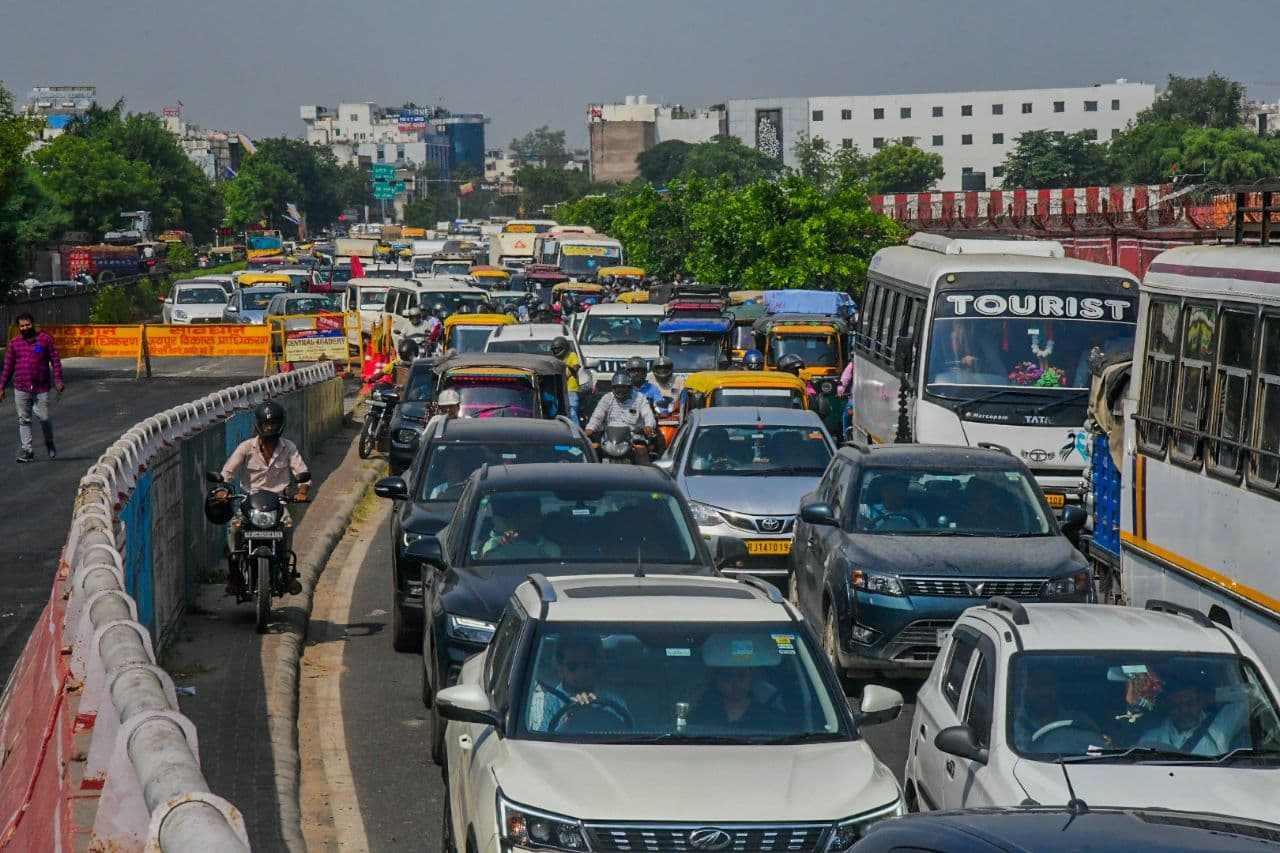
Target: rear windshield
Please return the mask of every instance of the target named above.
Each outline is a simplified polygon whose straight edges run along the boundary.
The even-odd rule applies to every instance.
[[[551,445],[547,444],[490,442],[485,444],[443,444],[433,448],[424,474],[420,480],[417,500],[422,501],[456,501],[470,475],[484,464],[493,466],[534,463],[574,463],[588,461],[583,449],[576,445],[564,443]]]

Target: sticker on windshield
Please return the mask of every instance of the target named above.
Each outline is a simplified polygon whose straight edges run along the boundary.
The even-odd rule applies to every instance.
[[[754,643],[750,640],[733,640],[731,643],[731,656],[734,658],[754,658]]]
[[[1145,674],[1149,671],[1146,665],[1138,664],[1140,665],[1122,665],[1121,669],[1124,674],[1132,676],[1135,675]]]
[[[666,655],[669,657],[691,657],[691,650],[688,648],[666,648]]]
[[[577,457],[583,455],[583,450],[579,447],[568,447],[564,448],[570,455]],[[558,446],[557,449],[561,449]]]
[[[571,515],[576,516],[589,516],[591,512],[589,508],[572,508],[571,511]]]
[[[501,458],[505,461],[517,460],[517,454],[513,452],[501,452]]]
[[[786,634],[773,634],[772,637],[776,644],[778,653],[782,655],[796,655],[796,650],[794,644],[794,636]]]
[[[1006,479],[1010,482],[1017,483],[1021,480],[1021,475],[1016,472],[1005,472]]]
[[[822,440],[823,434],[820,432],[815,431],[808,434],[808,439],[813,440]]]

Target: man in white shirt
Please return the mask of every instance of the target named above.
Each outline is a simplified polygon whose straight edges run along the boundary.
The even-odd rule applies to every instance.
[[[1237,736],[1241,731],[1247,712],[1241,703],[1231,703],[1215,709],[1211,705],[1213,696],[1210,687],[1203,679],[1190,677],[1167,684],[1158,701],[1158,707],[1166,712],[1165,720],[1144,734],[1136,745],[1198,756],[1220,756],[1230,751]]]

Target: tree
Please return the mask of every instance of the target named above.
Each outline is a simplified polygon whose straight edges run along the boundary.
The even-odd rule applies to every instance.
[[[535,163],[546,167],[561,168],[570,160],[566,145],[566,135],[564,130],[551,131],[547,125],[543,125],[510,142],[510,151],[527,164]]]
[[[518,169],[515,175],[516,182],[520,188],[520,204],[526,215],[534,215],[546,207],[550,207],[586,194],[591,186],[590,177],[583,171],[525,164]]]
[[[727,180],[736,186],[744,186],[751,183],[776,177],[783,169],[780,162],[743,143],[735,137],[723,135],[709,141],[692,146],[686,157],[686,174],[695,175],[709,181]]]
[[[1280,138],[1260,135],[1240,127],[1225,128],[1193,128],[1184,133],[1176,150],[1165,150],[1162,155],[1162,165],[1167,175],[1175,171],[1203,176],[1203,180],[1223,184],[1245,183],[1280,174]]]
[[[72,228],[100,235],[121,226],[120,212],[133,209],[158,210],[162,202],[161,187],[146,163],[130,160],[118,152],[104,139],[91,139],[65,134],[35,153],[35,160],[50,193],[67,212]]]
[[[268,159],[259,160],[254,154],[243,165],[236,178],[223,184],[222,188],[227,220],[234,228],[245,228],[264,223],[273,223],[285,213],[287,203],[301,196],[302,190],[298,178],[278,163]]]
[[[689,217],[691,208],[706,193],[706,182],[695,176],[682,181],[674,181],[662,190],[637,181],[619,190],[616,205],[617,212],[607,232],[627,246],[629,260],[649,272],[668,279],[678,272],[686,271],[689,256],[695,245]]]
[[[1109,183],[1112,175],[1112,167],[1105,147],[1091,140],[1087,130],[1058,136],[1047,130],[1035,130],[1019,134],[1013,150],[1004,159],[1004,185],[1011,187],[1052,188],[1091,186]]]
[[[404,225],[413,227],[434,228],[437,220],[436,215],[436,200],[430,196],[424,196],[407,202],[403,209]]]
[[[603,233],[612,233],[612,227],[619,205],[617,195],[595,194],[560,205],[553,213],[554,219],[559,222],[585,225]]]
[[[1113,178],[1117,183],[1132,184],[1155,184],[1169,180],[1170,174],[1164,164],[1177,162],[1183,136],[1195,126],[1183,119],[1170,120],[1150,121],[1133,124],[1109,143],[1107,152]]]
[[[45,195],[38,176],[32,169],[25,153],[39,127],[39,122],[17,112],[11,94],[0,85],[0,293],[7,293],[12,285],[21,280],[26,271],[26,249],[32,242],[31,226],[49,211],[57,210],[56,205]]]
[[[945,173],[942,155],[922,151],[909,142],[897,141],[879,150],[868,159],[866,166],[867,192],[873,194],[922,192],[932,189]]]
[[[694,148],[694,144],[681,140],[670,140],[659,143],[636,156],[636,162],[641,177],[650,184],[656,186],[664,186],[685,173],[689,151]]]
[[[1245,88],[1242,84],[1224,77],[1215,72],[1204,78],[1185,77],[1169,74],[1166,87],[1149,108],[1141,112],[1137,118],[1137,124],[1157,122],[1184,121],[1201,128],[1231,129],[1241,126],[1244,120]]]
[[[838,186],[859,181],[866,177],[869,161],[856,147],[833,148],[821,137],[810,138],[801,132],[793,150],[798,163],[797,173],[807,180],[828,191]]]

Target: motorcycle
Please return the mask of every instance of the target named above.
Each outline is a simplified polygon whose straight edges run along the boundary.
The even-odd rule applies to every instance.
[[[295,552],[284,549],[286,523],[284,517],[285,504],[292,502],[291,497],[264,490],[248,495],[231,493],[225,501],[212,497],[218,491],[229,490],[229,486],[219,472],[206,472],[206,480],[215,486],[206,500],[205,515],[211,522],[220,524],[231,523],[241,527],[241,547],[231,555],[231,570],[239,573],[241,594],[237,601],[255,600],[257,633],[265,633],[271,608],[271,597],[283,597],[289,590],[290,583],[298,577]],[[240,517],[234,517],[237,506],[241,509]]]
[[[376,386],[371,393],[369,400],[369,409],[365,417],[358,445],[359,458],[368,459],[376,448],[383,446],[388,435],[393,412],[400,400],[400,395],[393,387]]]
[[[652,459],[654,455],[651,440],[639,430],[626,426],[605,426],[598,445],[602,464],[634,464],[635,452],[640,452],[644,454],[641,458]]]

